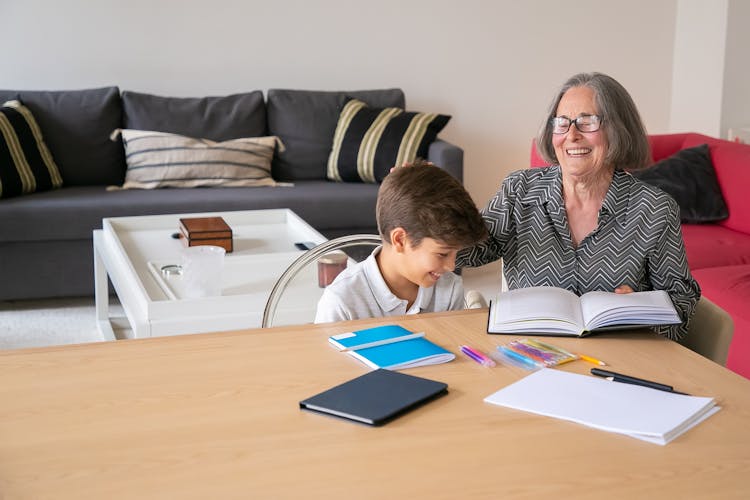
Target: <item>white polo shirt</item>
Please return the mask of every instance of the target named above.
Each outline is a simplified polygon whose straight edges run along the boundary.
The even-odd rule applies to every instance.
[[[426,288],[420,286],[414,304],[407,310],[407,300],[401,299],[392,293],[379,270],[375,257],[382,247],[378,247],[363,261],[343,271],[325,290],[318,304],[315,323],[319,323],[367,318],[394,316],[424,312],[435,312],[451,310],[459,310],[464,308],[464,291],[461,277],[451,272],[443,273],[434,286]]]

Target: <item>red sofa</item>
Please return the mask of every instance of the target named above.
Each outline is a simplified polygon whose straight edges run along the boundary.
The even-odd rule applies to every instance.
[[[702,294],[730,314],[733,319],[735,328],[727,360],[727,368],[750,379],[750,145],[736,143],[695,133],[681,133],[649,136],[654,162],[667,158],[680,150],[708,143],[711,158],[721,190],[729,212],[728,218],[714,223],[682,225],[688,262],[693,275],[700,285]],[[532,144],[531,167],[546,165]]]

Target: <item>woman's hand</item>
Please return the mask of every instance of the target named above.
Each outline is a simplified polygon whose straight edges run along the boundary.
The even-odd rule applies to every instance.
[[[618,294],[623,294],[632,293],[635,291],[628,285],[620,285],[613,291]]]

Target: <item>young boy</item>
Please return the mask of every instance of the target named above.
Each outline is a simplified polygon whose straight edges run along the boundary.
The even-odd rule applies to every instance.
[[[324,291],[317,308],[315,323],[462,309],[464,305],[464,293],[461,278],[453,273],[456,255],[459,250],[477,243],[486,237],[487,231],[477,208],[463,186],[447,172],[431,164],[418,160],[412,165],[393,169],[384,179],[379,189],[376,210],[377,225],[383,242],[367,259],[343,271]]]

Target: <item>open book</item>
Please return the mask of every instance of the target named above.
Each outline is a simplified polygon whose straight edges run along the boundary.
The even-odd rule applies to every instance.
[[[642,326],[677,324],[681,321],[667,293],[662,290],[617,294],[613,292],[593,291],[579,296],[565,289],[553,287],[528,287],[502,292],[490,306],[487,332],[493,333],[584,336],[598,329],[615,329]]]

